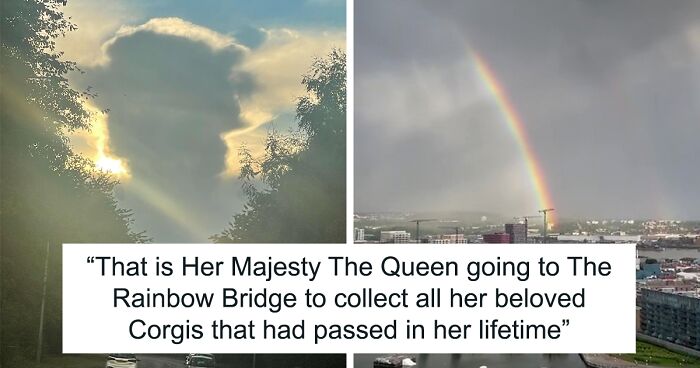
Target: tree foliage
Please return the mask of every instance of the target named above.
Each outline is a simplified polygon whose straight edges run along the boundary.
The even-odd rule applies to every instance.
[[[51,244],[44,345],[47,351],[61,352],[61,260],[60,244],[74,242],[138,242],[146,240],[143,234],[131,231],[131,212],[118,207],[112,193],[116,182],[107,174],[95,171],[93,163],[72,151],[69,138],[71,131],[90,129],[91,113],[84,108],[84,101],[92,96],[91,91],[77,91],[70,86],[66,74],[77,70],[76,64],[62,59],[62,54],[56,50],[55,40],[76,28],[62,13],[63,0],[6,0],[1,4],[0,105],[0,248],[2,338],[0,352],[3,362],[18,356],[32,356],[36,349],[46,244]]]
[[[233,216],[228,228],[211,238],[216,242],[239,242],[302,243],[345,242],[346,140],[345,136],[346,112],[346,56],[341,50],[333,50],[328,56],[315,60],[307,74],[301,79],[307,94],[299,99],[296,107],[297,129],[285,135],[273,129],[269,131],[265,143],[265,154],[256,158],[244,144],[239,152],[242,187],[247,198],[243,211]]]

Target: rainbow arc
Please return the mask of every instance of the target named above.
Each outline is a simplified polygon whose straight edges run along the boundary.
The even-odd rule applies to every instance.
[[[526,127],[515,106],[511,101],[505,89],[498,79],[495,73],[483,57],[479,53],[472,49],[470,53],[474,62],[477,75],[494,99],[511,133],[515,140],[524,160],[530,181],[537,198],[540,209],[555,208],[544,172],[540,164],[527,133]],[[550,220],[549,223],[554,223],[555,218],[552,214],[548,215]]]

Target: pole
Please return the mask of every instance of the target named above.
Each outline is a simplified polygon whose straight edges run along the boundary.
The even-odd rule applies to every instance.
[[[4,273],[2,269],[3,260],[2,253],[2,246],[0,246],[0,311],[4,309],[3,306],[3,293],[2,289],[4,277]],[[0,325],[0,347],[4,346],[2,343],[2,328]],[[2,368],[4,359],[0,358],[0,368]],[[0,236],[0,245],[2,242],[2,236]],[[0,228],[3,226],[1,224],[2,222],[1,220],[0,223]],[[2,351],[2,348],[0,348],[0,351]],[[0,234],[1,232],[1,228],[0,230]]]
[[[50,243],[51,242],[47,241],[46,246],[46,252],[44,269],[43,286],[42,297],[41,302],[39,322],[39,327],[37,347],[36,354],[36,362],[40,363],[41,359],[43,338],[44,317],[45,305],[46,301],[47,281],[48,275],[49,257]]]
[[[420,243],[419,229],[419,225],[420,221],[416,221],[416,243]]]
[[[543,232],[543,243],[547,243],[547,234],[548,228],[547,217],[547,213],[556,210],[553,208],[546,208],[548,209],[544,209],[537,211],[543,214],[543,223],[544,227]]]
[[[543,243],[547,243],[547,210],[544,210],[543,213],[544,228],[543,233],[544,234],[543,239]]]
[[[524,223],[526,227],[525,238],[525,243],[528,243],[529,228],[528,223],[528,218],[526,217],[524,217]]]

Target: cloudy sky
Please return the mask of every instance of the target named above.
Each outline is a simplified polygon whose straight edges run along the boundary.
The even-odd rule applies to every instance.
[[[134,210],[137,230],[145,230],[157,242],[181,242],[206,241],[209,236],[224,229],[233,214],[241,210],[243,200],[237,179],[237,150],[244,142],[254,151],[261,151],[264,135],[272,125],[281,132],[294,125],[295,99],[302,94],[301,77],[308,69],[314,57],[326,55],[332,47],[345,48],[345,3],[341,0],[257,1],[153,1],[69,0],[65,11],[79,27],[58,43],[67,60],[75,60],[85,73],[71,75],[71,82],[79,89],[90,87],[99,95],[87,107],[93,111],[109,110],[106,114],[95,113],[92,132],[73,135],[74,148],[94,160],[100,168],[114,172],[121,182],[116,194],[121,206]]]
[[[355,1],[355,211],[400,210],[461,210],[491,211],[514,216],[535,213],[539,205],[523,157],[497,103],[476,72],[474,54],[479,53],[493,71],[523,121],[532,148],[538,160],[560,217],[700,218],[700,3],[693,0],[656,1],[542,0],[461,0],[435,2],[406,0]]]

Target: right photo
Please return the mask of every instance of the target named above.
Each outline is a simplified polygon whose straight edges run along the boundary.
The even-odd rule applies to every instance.
[[[700,2],[692,0],[660,1],[532,0],[475,0],[430,2],[413,0],[354,1],[354,243],[465,243],[568,243],[633,243],[637,245],[636,311],[637,354],[424,354],[420,351],[354,355],[355,368],[390,368],[408,366],[436,368],[523,367],[700,367],[700,172],[697,161],[700,155]]]

